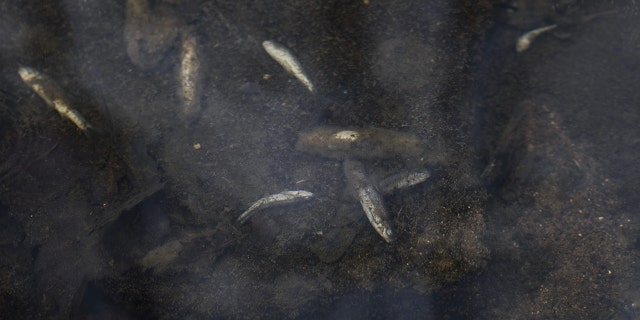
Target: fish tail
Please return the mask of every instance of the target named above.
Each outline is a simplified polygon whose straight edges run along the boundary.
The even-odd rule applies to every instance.
[[[101,130],[92,126],[93,125],[87,124],[86,127],[86,129],[82,130],[85,136],[90,139],[93,139],[103,135],[104,132]]]

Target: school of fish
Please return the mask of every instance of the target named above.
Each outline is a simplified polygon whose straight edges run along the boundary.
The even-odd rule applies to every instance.
[[[301,134],[295,149],[299,151],[314,154],[341,162],[348,186],[361,205],[366,216],[376,232],[389,244],[395,240],[392,216],[385,207],[383,196],[399,190],[406,189],[426,181],[430,175],[427,170],[398,173],[380,181],[375,181],[369,177],[362,160],[391,158],[397,156],[418,156],[423,150],[422,143],[418,137],[411,134],[380,128],[342,128],[323,126]],[[201,63],[197,36],[188,28],[182,28],[183,23],[164,8],[151,6],[147,0],[128,0],[126,8],[125,40],[128,54],[132,62],[142,69],[150,69],[160,63],[159,53],[167,52],[175,40],[180,38],[180,66],[177,73],[178,93],[182,100],[179,113],[185,121],[190,121],[200,111]],[[71,121],[77,128],[88,136],[97,131],[73,105],[54,80],[44,73],[28,66],[22,66],[17,70],[20,77],[47,105],[53,108],[63,117]],[[316,93],[315,87],[299,61],[287,47],[273,40],[262,41],[263,50],[287,72],[295,77],[312,94]],[[250,220],[256,213],[265,208],[296,203],[313,199],[314,193],[303,190],[293,190],[270,195],[259,199],[238,217],[237,221],[242,224]],[[171,23],[162,26],[162,21]]]

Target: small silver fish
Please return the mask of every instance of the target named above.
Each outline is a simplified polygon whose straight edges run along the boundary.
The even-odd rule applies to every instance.
[[[301,65],[292,53],[284,46],[274,41],[268,40],[263,41],[262,45],[266,52],[288,72],[293,75],[301,82],[305,85],[310,92],[314,93],[314,86],[305,73]]]
[[[78,128],[88,135],[90,130],[93,128],[78,111],[70,107],[70,106],[61,89],[57,86],[53,80],[46,75],[30,67],[20,67],[18,72],[24,82],[30,87],[50,106],[54,108],[59,112],[61,116],[65,117],[72,121]]]
[[[551,25],[535,29],[528,32],[519,37],[516,43],[516,51],[519,53],[523,52],[528,49],[533,41],[540,35],[554,29],[558,26],[555,24]]]
[[[307,200],[313,197],[315,195],[310,192],[302,190],[297,190],[295,191],[285,191],[281,193],[270,195],[262,198],[257,201],[238,217],[237,221],[242,224],[246,222],[253,214],[257,210],[271,207],[277,205],[289,204],[293,203]]]
[[[197,40],[195,36],[190,33],[186,33],[183,37],[181,49],[181,64],[179,73],[180,89],[180,95],[183,101],[183,113],[187,118],[193,115],[198,107],[200,70],[200,61],[198,53]]]
[[[366,172],[362,163],[358,161],[348,159],[343,162],[343,170],[351,187],[355,190],[365,213],[371,224],[378,233],[386,242],[391,243],[396,239],[391,224],[391,220],[380,193],[367,176]]]
[[[425,181],[430,177],[430,172],[426,170],[422,171],[414,172],[403,172],[396,174],[390,176],[378,182],[378,189],[383,195],[391,194],[398,190],[409,188]]]

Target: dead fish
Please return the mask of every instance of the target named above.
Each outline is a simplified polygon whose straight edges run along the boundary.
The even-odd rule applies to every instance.
[[[377,232],[386,242],[391,243],[396,239],[391,224],[391,220],[380,193],[373,182],[369,179],[362,163],[358,161],[348,159],[343,162],[343,169],[349,185],[355,190],[364,211],[371,224]]]
[[[293,75],[301,82],[305,85],[310,92],[314,93],[315,90],[313,85],[305,73],[301,65],[292,53],[284,46],[274,41],[270,40],[265,40],[262,44],[266,52],[288,72]]]
[[[361,129],[349,128],[342,128],[327,126],[323,126],[314,129],[308,132],[300,134],[295,148],[300,151],[340,160],[352,158],[359,159],[368,159],[391,158],[397,156],[418,156],[424,151],[424,147],[420,139],[416,135],[380,128],[365,128]]]
[[[422,171],[412,172],[403,172],[392,175],[378,182],[378,189],[383,195],[391,194],[398,190],[410,188],[411,187],[424,182],[430,177],[430,172],[426,170]]]
[[[20,67],[18,71],[23,81],[30,87],[50,106],[56,109],[60,115],[70,120],[80,129],[89,136],[93,128],[80,113],[71,107],[62,91],[50,77],[30,67]]]
[[[238,217],[237,220],[241,224],[246,222],[253,214],[257,210],[267,208],[274,206],[294,203],[307,200],[313,197],[315,195],[310,192],[302,190],[298,190],[294,191],[285,191],[281,193],[270,195],[262,198],[257,201]]]
[[[180,91],[180,95],[183,101],[183,114],[188,118],[198,111],[199,90],[200,70],[200,59],[198,54],[197,39],[192,33],[185,33],[182,40],[181,51],[181,64],[179,73]]]
[[[535,29],[528,32],[519,37],[516,43],[516,51],[519,53],[523,52],[528,49],[533,41],[540,35],[554,29],[558,26],[555,24],[551,25]]]

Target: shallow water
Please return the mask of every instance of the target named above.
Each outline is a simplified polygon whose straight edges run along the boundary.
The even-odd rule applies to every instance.
[[[0,4],[0,82],[0,239],[2,283],[0,313],[17,317],[60,318],[416,318],[424,319],[567,318],[636,319],[640,313],[638,197],[638,144],[640,140],[637,82],[639,8],[620,3],[548,2],[380,1],[283,1],[279,2],[159,1],[38,3],[9,1]],[[384,197],[398,239],[390,245],[375,232],[347,184],[340,160],[296,150],[299,134],[324,126],[387,129],[415,136],[425,144],[422,152],[362,160],[373,182],[405,170],[431,170],[427,183]],[[70,103],[96,127],[96,135],[88,137],[43,102],[18,76],[18,67],[27,65],[48,74],[65,92]],[[180,90],[181,41],[187,34],[196,38],[200,66],[196,103],[187,109]],[[264,209],[243,226],[234,220],[257,199],[285,190],[310,190],[317,196],[311,201]],[[266,53],[260,43],[268,38],[283,44],[298,58],[318,92],[313,94]],[[517,55],[514,41],[527,31],[555,22],[560,27],[535,39],[528,50]]]

